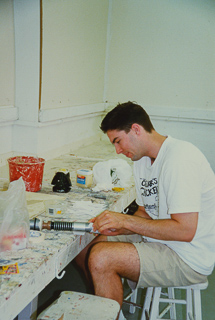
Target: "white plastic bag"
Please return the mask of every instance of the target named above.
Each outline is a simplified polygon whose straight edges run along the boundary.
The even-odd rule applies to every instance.
[[[22,249],[26,248],[28,243],[30,230],[29,223],[29,216],[27,208],[26,198],[25,191],[25,186],[24,182],[22,178],[17,180],[10,183],[7,191],[0,192],[0,252],[8,250],[15,250]]]
[[[93,189],[93,191],[108,190],[112,190],[113,187],[118,187],[123,188],[127,187],[131,184],[132,170],[130,165],[125,160],[121,159],[109,159],[111,160],[99,162],[93,166],[93,178],[96,185]]]

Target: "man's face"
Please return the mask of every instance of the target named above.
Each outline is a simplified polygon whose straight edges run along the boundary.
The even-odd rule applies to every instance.
[[[123,130],[120,131],[116,130],[109,130],[108,129],[107,134],[111,143],[115,146],[116,152],[118,154],[122,153],[123,154],[127,157],[131,159],[132,161],[136,161],[143,157],[143,151],[140,144],[140,140],[138,135],[137,135],[133,129],[132,129],[127,133]]]

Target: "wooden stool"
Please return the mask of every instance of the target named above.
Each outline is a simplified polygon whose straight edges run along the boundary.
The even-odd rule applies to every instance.
[[[56,301],[49,307],[42,312],[37,318],[37,320],[72,320],[85,320],[83,319],[92,320],[115,320],[120,310],[120,306],[119,303],[113,300],[92,295],[75,292],[69,291],[64,291]]]
[[[196,284],[188,286],[180,287],[171,287],[167,288],[168,293],[166,294],[162,293],[161,287],[147,288],[146,296],[145,298],[141,320],[147,320],[145,319],[154,320],[161,319],[170,310],[170,316],[171,320],[176,320],[176,311],[175,304],[182,304],[186,305],[186,320],[202,320],[201,301],[201,295],[200,290],[206,289],[208,285],[208,281],[204,283]],[[175,289],[181,289],[186,290],[186,300],[180,299],[175,299]],[[159,303],[168,303],[167,307],[159,314]],[[162,298],[161,295],[165,294],[168,298]]]

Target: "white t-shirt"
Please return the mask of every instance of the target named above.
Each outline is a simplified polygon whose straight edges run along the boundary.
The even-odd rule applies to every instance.
[[[151,166],[151,158],[144,157],[139,160],[134,162],[134,173],[137,195],[136,203],[140,206],[144,206],[146,211],[152,219],[171,219],[171,214],[191,212],[199,212],[198,224],[196,234],[191,242],[171,241],[158,240],[151,238],[146,238],[150,241],[157,241],[165,244],[172,249],[193,269],[201,274],[208,275],[212,273],[214,267],[215,257],[215,176],[208,162],[204,156],[195,146],[190,143],[168,137],[162,145],[157,157]]]

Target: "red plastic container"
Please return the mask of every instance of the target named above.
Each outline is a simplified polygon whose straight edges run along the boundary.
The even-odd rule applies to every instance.
[[[22,177],[25,184],[26,190],[27,191],[35,192],[40,190],[42,185],[43,173],[45,161],[43,158],[39,158],[27,156],[16,156],[18,157],[13,157],[8,159],[9,169],[10,182],[17,180],[21,177]]]

